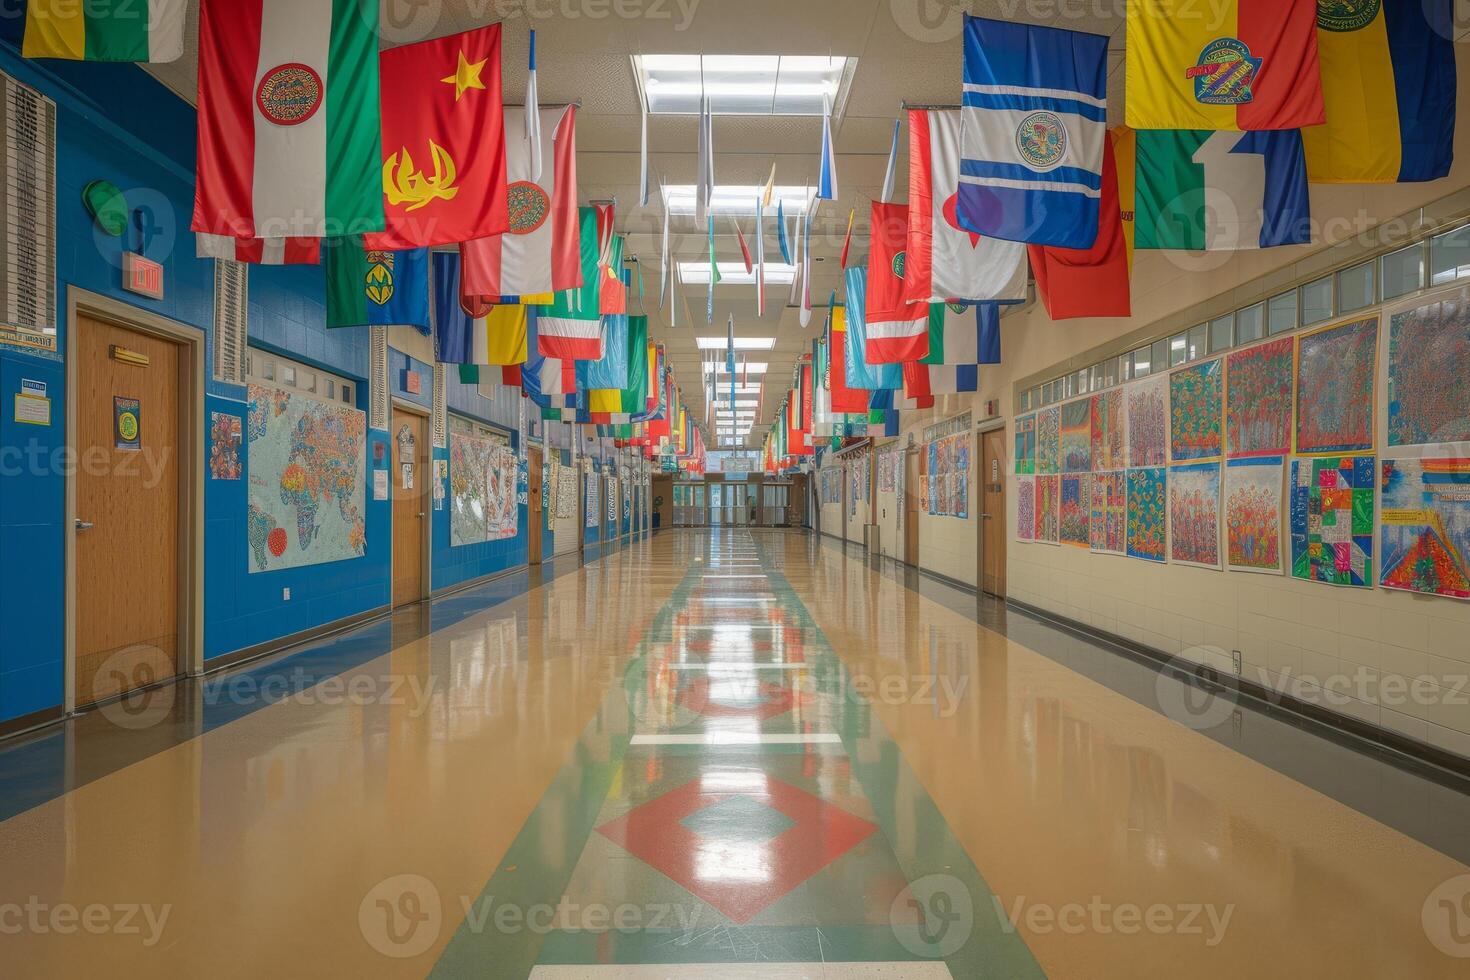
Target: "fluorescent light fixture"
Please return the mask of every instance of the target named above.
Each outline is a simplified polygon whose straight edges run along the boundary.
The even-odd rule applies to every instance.
[[[849,77],[857,59],[824,55],[813,56],[687,55],[648,54],[633,56],[633,67],[651,114],[699,114],[702,98],[708,97],[713,113],[743,115],[822,115],[824,98],[838,104],[845,77]]]
[[[764,185],[715,185],[709,208],[715,215],[754,216],[756,212],[756,197],[764,193]],[[777,201],[781,202],[781,210],[787,218],[804,214],[809,200],[814,192],[812,188],[789,185],[777,185],[773,190],[773,203],[765,211],[766,217],[773,218],[778,214]],[[695,213],[695,184],[672,184],[663,186],[665,204],[671,214],[690,215]],[[778,248],[774,253],[769,250],[776,247],[776,238],[772,237],[768,247],[768,254],[779,254]],[[768,227],[768,234],[775,237],[778,233],[776,227]],[[748,243],[754,232],[753,228],[746,229]],[[716,226],[722,233],[728,229]],[[772,265],[768,262],[768,273]]]
[[[721,278],[720,286],[749,286],[755,284],[755,271],[746,272],[744,262],[717,262]],[[696,262],[680,261],[679,266],[680,281],[687,285],[707,285],[709,281],[709,261]],[[795,265],[774,264],[767,261],[765,268],[765,282],[767,287],[783,285],[789,286],[795,275]]]
[[[734,373],[737,378],[741,378],[746,374],[753,375],[762,375],[767,372],[768,362],[750,362],[743,365],[739,365]],[[712,365],[706,361],[706,374],[711,369],[721,376],[728,378],[730,374],[726,369],[722,358],[717,364]]]
[[[775,345],[775,338],[769,337],[748,338],[736,337],[734,346],[738,350],[771,350]],[[698,348],[702,350],[716,350],[723,351],[727,349],[727,336],[711,337],[700,336],[695,338]]]

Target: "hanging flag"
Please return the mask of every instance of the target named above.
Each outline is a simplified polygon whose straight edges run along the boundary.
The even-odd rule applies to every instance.
[[[269,265],[319,264],[322,239],[317,237],[264,239],[256,238],[237,238],[199,233],[196,237],[196,257],[202,258],[224,259],[254,264]]]
[[[761,197],[761,202],[765,208],[769,208],[772,202],[774,194],[776,171],[776,163],[773,162],[770,172]]]
[[[1303,130],[1310,181],[1322,183],[1373,183],[1427,181],[1447,176],[1453,161],[1457,92],[1456,60],[1453,39],[1458,37],[1451,4],[1444,2],[1372,2],[1316,4],[1326,125]]]
[[[610,334],[610,343],[621,343],[622,381],[615,385],[607,383],[612,376],[597,369],[597,365],[587,365],[587,410],[590,422],[601,424],[630,424],[632,415],[642,413],[646,407],[649,378],[647,331],[647,316],[628,316],[620,319],[621,335],[615,338]]]
[[[872,364],[866,360],[867,337],[866,304],[868,277],[868,269],[861,265],[845,271],[846,294],[845,315],[845,382],[849,387],[867,390],[894,389],[901,386],[901,373],[898,363]]]
[[[865,414],[869,408],[869,391],[849,384],[846,365],[850,356],[850,348],[847,342],[847,307],[837,307],[833,310],[829,345],[827,383],[830,394],[831,409],[834,413],[853,414]],[[894,366],[884,366],[883,370],[889,370]],[[853,269],[848,274],[864,270]]]
[[[1106,86],[1107,37],[1055,28],[964,16],[964,90],[957,225],[994,238],[1071,248],[1090,248],[1096,238],[1107,111]]]
[[[163,63],[176,61],[183,53],[185,17],[188,5],[187,0],[139,0],[135,3],[64,0],[30,0],[27,6],[22,52],[23,57],[97,61]]]
[[[905,249],[908,231],[906,206],[873,202],[870,222],[871,237],[866,300],[866,322],[867,340],[864,356],[869,364],[899,363],[924,357],[928,351],[928,303],[908,303],[905,298]]]
[[[695,216],[697,221],[704,222],[708,215],[714,189],[713,170],[712,120],[709,98],[702,98],[700,112],[697,162]]]
[[[1149,130],[1136,132],[1135,244],[1138,249],[1239,250],[1311,242],[1312,234],[1306,169],[1301,134],[1296,130],[1247,132]]]
[[[1119,181],[1115,147],[1119,134],[1110,133],[1105,152],[1098,238],[1091,249],[1076,250],[1032,245],[1028,247],[1038,293],[1051,319],[1058,320],[1082,317],[1126,317],[1130,315],[1130,252],[1125,237],[1119,201]]]
[[[198,255],[279,262],[302,259],[307,243],[289,241],[338,234],[376,232],[384,227],[379,106],[378,11],[357,4],[301,5],[274,0],[202,0],[199,27],[196,193],[191,227],[197,234]],[[354,80],[329,100],[323,78]]]
[[[764,203],[762,195],[757,195],[755,204],[756,212],[756,247],[755,278],[757,310],[757,317],[763,317],[765,313],[765,258],[764,235]]]
[[[367,235],[368,246],[398,248],[455,244],[509,231],[505,136],[501,75],[501,28],[499,24],[441,38],[382,50],[380,57],[383,160],[381,170],[387,227],[381,235]]]
[[[670,266],[670,217],[666,193],[665,195],[661,245],[660,266],[660,281],[659,310],[663,309],[667,298],[671,291]]]
[[[733,415],[735,404],[736,372],[735,340],[733,314],[731,314],[728,321],[727,332],[727,345],[726,370],[730,378],[730,407]]]
[[[896,178],[901,120],[897,118],[894,123],[892,138],[880,199],[884,203],[891,202],[894,190]]]
[[[640,184],[639,199],[640,207],[647,207],[649,202],[651,185],[649,171],[648,138],[648,114],[646,101],[640,98],[640,117],[641,121],[640,142]]]
[[[436,359],[443,363],[512,366],[526,362],[528,354],[528,309],[512,297],[492,308],[487,316],[475,316],[465,311],[460,302],[460,258],[455,252],[433,254],[434,319],[436,327]],[[520,377],[516,375],[512,383],[520,384]]]
[[[1019,302],[1027,298],[1027,267],[1025,246],[1019,242],[983,237],[960,227],[958,216],[960,173],[961,113],[957,110],[914,110],[909,110],[910,157],[907,254],[904,272],[906,299],[916,303],[943,302],[950,299]]]
[[[541,131],[542,121],[539,104],[539,93],[537,79],[537,36],[535,28],[529,31],[528,66],[528,75],[524,110],[523,147],[528,157],[527,179],[534,184],[540,184],[543,167],[543,151]],[[508,131],[507,140],[514,139]],[[512,151],[508,147],[507,156]]]
[[[404,325],[414,327],[427,336],[430,332],[430,263],[428,249],[420,249],[397,252],[365,249],[360,236],[326,240],[327,307],[326,322],[328,327]]]
[[[820,150],[819,179],[816,197],[820,200],[836,201],[839,194],[835,155],[831,129],[831,99],[824,95],[823,104],[822,140]]]
[[[576,361],[547,357],[539,353],[539,329],[543,311],[533,306],[528,311],[527,358],[521,369],[523,389],[528,397],[542,409],[574,409],[576,405]]]
[[[540,110],[544,125],[540,139],[554,162],[551,172],[539,181],[531,176],[533,163],[527,150],[530,145],[522,120],[513,114],[506,118],[507,178],[510,183],[509,232],[461,243],[464,287],[470,294],[493,297],[506,295],[537,296],[582,286],[577,205],[576,146],[576,106]]]
[[[603,330],[600,312],[600,297],[601,285],[598,260],[597,213],[592,207],[579,208],[579,244],[582,287],[556,292],[552,303],[544,310],[538,325],[539,349],[543,356],[572,360],[599,360],[604,354]]]
[[[783,264],[793,265],[784,216],[784,200],[778,200],[777,205],[778,212],[777,216],[778,224],[778,245]]]
[[[714,287],[721,279],[716,256],[714,236],[714,222],[713,215],[708,215],[707,220],[707,230],[709,261],[709,270],[707,290],[707,323],[713,324],[714,298]]]
[[[599,283],[600,287],[599,308],[602,315],[627,313],[628,281],[622,274],[624,266],[625,236],[617,235],[612,237],[605,259],[601,265]]]
[[[903,366],[905,395],[921,398],[934,395],[978,391],[978,366],[981,362],[981,335],[987,333],[998,339],[999,303],[964,304],[958,303],[930,303],[928,329],[929,353],[917,362],[906,362]]]
[[[840,258],[839,267],[843,269],[847,269],[855,219],[855,208],[850,210],[849,219]]]
[[[747,275],[753,272],[753,262],[751,253],[737,220],[732,216],[730,219],[731,224],[737,236],[738,243]]]
[[[808,202],[804,225],[802,247],[801,289],[799,321],[802,328],[806,328],[809,324],[812,314],[811,289],[811,231],[817,201],[813,200]]]
[[[1134,129],[1285,130],[1324,123],[1324,84],[1318,61],[1318,3],[1313,0],[1220,0],[1211,4],[1208,16],[1183,10],[1175,0],[1132,0],[1127,6],[1126,45],[1126,124]],[[1338,7],[1364,8],[1370,3],[1345,3]]]

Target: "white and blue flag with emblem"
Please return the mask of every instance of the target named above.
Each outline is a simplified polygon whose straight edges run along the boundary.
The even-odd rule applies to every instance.
[[[1107,114],[1106,87],[1107,37],[1074,31],[965,16],[963,114],[957,216],[960,224],[975,234],[1045,246],[1085,249],[1094,245],[1098,229]]]

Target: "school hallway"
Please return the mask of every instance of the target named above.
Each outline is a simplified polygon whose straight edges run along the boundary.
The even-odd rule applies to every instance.
[[[0,881],[44,927],[4,935],[8,976],[138,976],[817,977],[1232,976],[1266,960],[1284,975],[1454,977],[1458,965],[1427,942],[1419,910],[1438,883],[1466,873],[1470,803],[1463,788],[1288,721],[1244,700],[1198,731],[1179,716],[1185,684],[1044,623],[805,532],[717,528],[663,532],[579,565],[575,557],[449,597],[247,668],[138,694],[1,753]],[[57,907],[83,910],[78,919],[51,918]]]

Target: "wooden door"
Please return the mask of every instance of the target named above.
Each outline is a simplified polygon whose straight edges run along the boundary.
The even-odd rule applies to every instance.
[[[162,338],[78,316],[76,416],[80,465],[76,477],[76,615],[74,699],[81,706],[173,677],[180,672],[180,392],[184,390],[180,346]]]
[[[982,434],[981,469],[976,482],[980,484],[981,519],[979,523],[980,547],[980,579],[984,591],[1000,597],[1005,596],[1006,540],[1006,506],[1004,473],[1005,457],[1005,429],[997,429]]]
[[[394,607],[418,602],[425,598],[424,571],[425,518],[431,454],[427,434],[427,420],[422,416],[394,408],[391,424],[393,507],[393,583],[392,602]]]
[[[533,565],[542,563],[543,490],[542,475],[542,450],[537,447],[528,447],[528,562]]]
[[[919,563],[919,524],[921,505],[919,470],[919,453],[906,451],[904,456],[905,462],[904,509],[904,563],[917,567]]]

